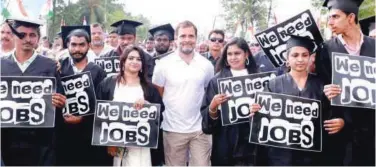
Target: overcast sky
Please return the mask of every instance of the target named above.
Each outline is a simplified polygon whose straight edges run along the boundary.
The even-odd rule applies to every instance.
[[[216,20],[214,28],[218,28],[223,29],[225,25],[223,18],[217,16],[224,13],[220,0],[124,0],[126,7],[125,11],[130,12],[134,15],[142,14],[150,20],[153,25],[158,25],[167,23],[171,23],[175,27],[180,22],[186,20],[192,21],[198,28],[200,34],[207,34],[213,27],[214,20]],[[285,20],[305,10],[310,8],[310,0],[274,0],[275,12],[276,13],[278,22]],[[25,7],[30,16],[35,18],[38,17],[41,7],[47,0],[22,0]],[[20,15],[17,11],[17,0],[10,0],[9,8],[13,15]],[[78,0],[71,0],[72,3]]]
[[[225,13],[219,0],[125,0],[126,10],[134,14],[141,14],[145,16],[151,20],[152,24],[159,24],[170,23],[174,26],[180,22],[184,20],[189,20],[196,24],[198,28],[202,33],[206,34],[213,28],[214,18],[219,15]],[[273,1],[278,22],[285,20],[305,10],[310,8],[310,0],[275,0]],[[225,23],[223,19],[217,17],[216,19],[215,28],[225,28]]]

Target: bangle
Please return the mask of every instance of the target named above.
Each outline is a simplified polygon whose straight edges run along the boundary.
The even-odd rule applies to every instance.
[[[214,120],[218,119],[219,115],[217,115],[217,112],[212,111],[209,106],[209,116]],[[214,114],[218,116],[214,117],[211,115]]]
[[[209,108],[209,113],[216,114],[218,112],[214,112],[214,111],[210,109],[210,106]]]

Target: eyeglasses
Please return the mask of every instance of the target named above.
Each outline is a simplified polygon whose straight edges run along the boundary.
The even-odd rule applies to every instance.
[[[216,41],[220,43],[223,43],[225,41],[223,39],[219,38],[211,38],[210,41],[212,42],[216,42]]]

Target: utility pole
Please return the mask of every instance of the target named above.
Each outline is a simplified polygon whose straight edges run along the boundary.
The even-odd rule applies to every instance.
[[[216,28],[215,27],[215,26],[217,15],[214,17],[213,26],[212,24],[212,29]]]
[[[273,0],[270,0],[270,4],[268,12],[268,16],[267,23],[269,27],[270,19],[271,15],[272,5]]]

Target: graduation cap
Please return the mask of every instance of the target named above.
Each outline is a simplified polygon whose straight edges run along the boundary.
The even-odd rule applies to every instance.
[[[149,33],[153,35],[155,37],[159,35],[166,35],[168,36],[170,41],[173,40],[174,40],[174,30],[172,26],[170,25],[172,24],[163,24],[165,25],[158,26],[153,28],[149,30]]]
[[[90,43],[91,37],[91,35],[90,26],[62,26],[61,29],[61,36],[63,40],[63,48],[67,48],[67,43],[68,39],[67,38],[72,31],[80,29],[83,30],[88,33],[89,38],[88,38]]]
[[[56,36],[60,36],[61,37],[62,36],[62,32],[61,31],[57,33]]]
[[[287,41],[287,45],[286,50],[291,48],[294,47],[298,46],[306,48],[310,53],[313,53],[315,46],[314,41],[310,39],[312,38],[299,36],[294,35],[290,35],[290,39]]]
[[[142,23],[136,21],[128,20],[121,20],[116,22],[111,25],[112,27],[116,27],[117,34],[119,35],[132,34],[136,34],[136,27],[142,25]]]
[[[323,6],[328,8],[329,9],[338,9],[344,12],[348,12],[353,13],[356,15],[358,15],[359,7],[363,1],[364,0],[325,0]]]
[[[38,27],[42,25],[42,23],[36,20],[34,20],[27,18],[8,18],[10,19],[6,19],[6,21],[10,28],[13,34],[15,34],[19,39],[23,39],[25,36],[24,34],[20,33],[16,30],[16,28],[22,26],[34,28],[40,28]]]

